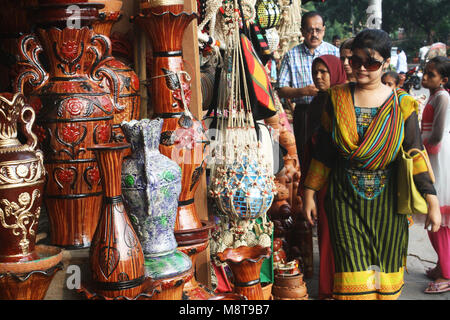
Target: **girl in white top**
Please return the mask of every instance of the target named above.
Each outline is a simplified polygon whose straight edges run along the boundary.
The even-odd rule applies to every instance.
[[[441,227],[438,232],[433,233],[429,231],[429,238],[434,248],[438,255],[438,262],[436,267],[427,271],[427,276],[434,280],[425,291],[425,293],[438,293],[450,291],[450,166],[450,97],[446,87],[449,79],[450,67],[450,60],[446,57],[439,56],[432,59],[426,64],[422,82],[423,87],[430,90],[430,96],[422,115],[422,137],[425,148],[426,147],[429,157],[436,179],[435,186],[440,206],[442,218]]]

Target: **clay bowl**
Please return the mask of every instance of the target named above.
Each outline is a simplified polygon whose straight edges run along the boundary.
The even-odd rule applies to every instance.
[[[56,272],[63,269],[62,258],[62,249],[54,246],[36,245],[36,251],[40,259],[25,262],[7,263],[0,263],[0,300],[43,300],[46,294],[50,284]]]
[[[180,247],[193,245],[202,243],[209,240],[210,236],[210,230],[215,227],[214,222],[210,221],[202,221],[202,227],[194,229],[177,230],[173,231],[177,242]]]
[[[142,287],[142,292],[133,297],[124,296],[110,297],[105,296],[101,294],[96,293],[88,284],[82,284],[81,288],[76,291],[83,295],[88,300],[149,300],[156,294],[158,294],[162,292],[161,286],[161,281],[154,281],[148,277]]]
[[[233,249],[234,248],[228,248],[224,251],[216,254],[221,262],[224,262],[234,264],[240,264],[246,261],[250,261],[251,262],[256,263],[265,258],[270,258],[271,249],[268,247],[263,247],[259,245],[253,247],[241,246],[237,248]]]

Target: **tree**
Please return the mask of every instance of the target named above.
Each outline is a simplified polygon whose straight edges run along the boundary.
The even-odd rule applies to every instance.
[[[382,18],[382,29],[389,33],[394,41],[394,45],[401,45],[410,56],[414,55],[425,39],[429,43],[440,41],[446,43],[449,36],[450,18],[450,1],[446,0],[384,0],[382,6],[383,15]],[[338,34],[343,38],[347,38],[352,30],[353,35],[365,28],[367,18],[366,13],[369,1],[367,0],[328,0],[323,3],[308,2],[304,7],[309,10],[315,10],[320,12],[324,16],[327,27],[327,32],[324,40],[329,42],[334,34]],[[397,32],[400,27],[404,29],[406,37],[401,41],[397,39]]]

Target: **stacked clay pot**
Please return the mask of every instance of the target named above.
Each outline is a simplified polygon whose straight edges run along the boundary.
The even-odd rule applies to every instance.
[[[275,281],[272,289],[272,293],[275,300],[308,300],[308,295],[306,285],[303,279],[303,274],[299,273],[300,274],[289,276],[275,275]]]

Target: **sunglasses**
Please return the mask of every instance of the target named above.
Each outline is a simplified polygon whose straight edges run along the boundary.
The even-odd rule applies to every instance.
[[[362,65],[368,71],[375,71],[379,69],[383,64],[386,60],[380,61],[379,61],[370,57],[369,58],[366,62],[362,62],[364,61],[360,57],[353,55],[355,56],[350,57],[349,59],[349,63],[353,69],[359,69]]]

